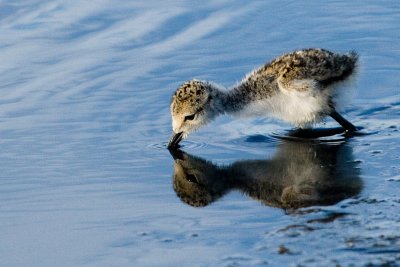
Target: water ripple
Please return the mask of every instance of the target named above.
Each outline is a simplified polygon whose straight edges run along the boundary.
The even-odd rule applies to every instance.
[[[180,143],[180,148],[183,149],[190,149],[203,148],[208,146],[207,143],[202,142],[190,141],[191,140],[187,141],[185,140]],[[153,143],[148,145],[149,148],[161,150],[163,149],[167,149],[168,142],[161,142],[157,143]]]

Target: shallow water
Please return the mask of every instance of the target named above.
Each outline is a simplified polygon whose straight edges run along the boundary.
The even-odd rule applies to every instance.
[[[220,0],[197,3],[176,1],[89,1],[0,1],[0,147],[0,266],[287,266],[376,265],[397,266],[400,261],[400,184],[399,143],[400,87],[398,76],[400,55],[399,37],[400,9],[399,1],[325,1],[323,5],[291,1],[242,2]],[[235,179],[235,175],[223,175],[215,190],[213,174],[202,174],[203,180],[180,180],[192,186],[203,185],[200,197],[212,192],[205,203],[175,184],[176,162],[165,147],[171,132],[168,104],[175,88],[185,80],[193,78],[211,80],[226,86],[232,85],[254,68],[282,53],[304,47],[322,47],[341,52],[356,49],[362,58],[355,97],[343,114],[366,134],[344,140],[339,134],[334,142],[296,142],[279,138],[290,126],[268,119],[237,120],[221,117],[183,142],[182,152],[190,159],[211,164],[199,170],[231,170],[232,166],[247,171],[248,179]],[[284,207],[270,197],[288,192]],[[196,208],[186,203],[188,198],[207,206]],[[319,127],[337,127],[330,119]],[[268,169],[269,177],[259,174]]]

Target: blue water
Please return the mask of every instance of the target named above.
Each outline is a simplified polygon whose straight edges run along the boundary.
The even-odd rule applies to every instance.
[[[398,265],[400,261],[400,144],[399,140],[400,84],[398,79],[400,54],[400,1],[326,1],[319,3],[299,1],[121,1],[38,1],[0,1],[0,266],[331,266]],[[171,94],[183,81],[194,78],[214,81],[225,86],[233,85],[252,69],[285,52],[304,47],[323,47],[340,53],[353,49],[360,53],[361,63],[354,98],[343,115],[356,125],[363,127],[363,135],[329,144],[299,144],[275,138],[290,128],[288,124],[266,119],[232,120],[228,117],[222,117],[182,142],[187,164],[207,161],[212,163],[199,171],[210,184],[211,199],[204,208],[189,206],[176,185],[176,164],[165,146],[171,134],[169,107]],[[311,201],[296,202],[298,207],[282,207],[266,200],[272,187],[282,190],[286,178],[290,189],[317,196]],[[214,192],[211,176],[201,171],[229,170],[233,165],[249,171],[249,178],[240,181],[240,186],[227,174]],[[267,179],[250,171],[270,167],[291,171],[289,176],[272,170]],[[346,192],[327,201],[333,185]],[[317,180],[318,190],[308,185],[310,178]],[[335,123],[328,119],[321,127],[336,127]],[[275,185],[267,184],[270,178],[277,181]],[[184,195],[196,199],[189,191]]]

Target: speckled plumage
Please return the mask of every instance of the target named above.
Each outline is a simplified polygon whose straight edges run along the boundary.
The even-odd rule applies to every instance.
[[[272,75],[276,77],[281,84],[285,85],[285,88],[289,88],[291,83],[295,80],[307,80],[312,79],[321,83],[325,86],[332,82],[344,79],[353,71],[357,60],[357,56],[355,52],[346,55],[336,54],[323,49],[308,49],[304,50],[301,50],[279,57],[257,71],[261,74]],[[295,88],[298,90],[305,90],[301,88]]]
[[[247,75],[239,84],[227,91],[213,83],[194,80],[186,82],[178,88],[172,99],[171,108],[173,131],[185,137],[190,133],[208,122],[219,114],[230,113],[237,115],[245,115],[272,116],[286,121],[297,127],[307,127],[321,120],[325,115],[330,115],[346,128],[355,128],[335,111],[336,103],[337,87],[331,86],[345,80],[355,71],[358,56],[354,51],[347,54],[338,54],[322,49],[304,49],[285,54],[275,59]]]

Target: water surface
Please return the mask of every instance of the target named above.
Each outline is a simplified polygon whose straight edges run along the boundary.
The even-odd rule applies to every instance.
[[[293,1],[203,1],[199,3],[175,1],[4,1],[0,2],[0,192],[0,266],[282,266],[379,265],[396,266],[400,260],[400,185],[399,144],[400,86],[398,77],[400,54],[399,38],[400,8],[398,1],[325,1],[323,5]],[[264,119],[232,120],[228,117],[221,117],[182,143],[184,155],[211,165],[200,170],[228,170],[235,165],[241,170],[272,170],[265,176],[250,171],[247,177],[218,184],[216,193],[201,207],[194,207],[183,198],[175,183],[176,161],[164,147],[171,133],[169,102],[174,89],[185,80],[195,78],[215,81],[224,86],[232,86],[249,71],[282,53],[305,47],[322,47],[341,53],[353,49],[360,53],[361,63],[354,98],[343,114],[366,134],[342,141],[330,143],[300,144],[275,138],[291,127],[278,121]],[[202,185],[196,178],[181,180],[190,185]],[[328,119],[319,127],[337,127],[335,123]],[[207,176],[212,182],[223,181]],[[285,189],[287,198],[280,199]],[[230,180],[234,175],[221,176]]]

